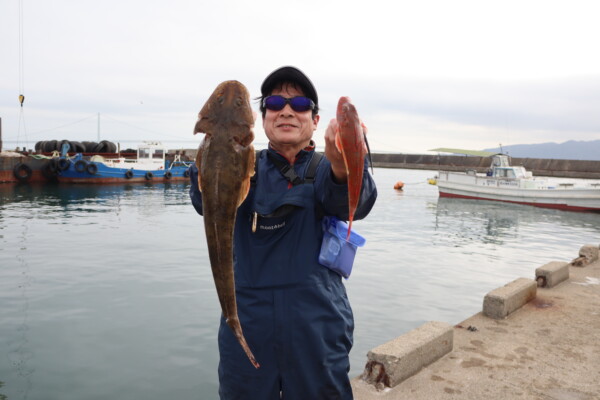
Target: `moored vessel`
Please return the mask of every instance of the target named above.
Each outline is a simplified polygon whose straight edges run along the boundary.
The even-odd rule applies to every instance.
[[[531,172],[520,166],[511,166],[509,155],[497,154],[492,156],[491,166],[485,174],[470,170],[463,172],[439,171],[436,181],[440,197],[450,197],[472,199],[492,200],[548,208],[575,211],[584,211],[600,212],[600,180],[594,180],[547,178],[533,177]]]

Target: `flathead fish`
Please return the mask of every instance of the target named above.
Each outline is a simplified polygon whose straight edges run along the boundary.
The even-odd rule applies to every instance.
[[[233,236],[237,209],[246,197],[250,187],[250,179],[254,172],[255,152],[252,145],[254,117],[251,107],[249,93],[246,87],[238,81],[226,81],[218,85],[199,113],[194,133],[204,133],[205,137],[199,147],[196,162],[199,171],[198,182],[201,193],[204,222],[210,262],[219,300],[226,323],[233,332],[252,364],[258,369],[259,366],[244,337],[237,311],[233,263]]]
[[[349,218],[347,240],[350,238],[352,224],[360,196],[361,189],[362,185],[366,144],[366,138],[363,130],[364,126],[361,122],[355,107],[351,102],[350,98],[344,96],[339,99],[337,109],[336,116],[338,127],[336,138],[336,145],[342,154],[346,169],[348,190]]]

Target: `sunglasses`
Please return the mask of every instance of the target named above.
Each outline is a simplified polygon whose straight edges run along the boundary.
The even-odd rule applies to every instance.
[[[315,109],[315,103],[310,99],[306,97],[302,96],[298,96],[290,98],[286,98],[282,96],[278,95],[272,95],[264,98],[263,103],[263,107],[270,110],[275,111],[279,111],[283,109],[286,104],[290,104],[292,109],[297,112],[303,112]]]

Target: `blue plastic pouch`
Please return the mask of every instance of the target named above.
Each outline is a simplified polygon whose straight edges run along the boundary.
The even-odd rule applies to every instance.
[[[319,256],[319,263],[328,268],[336,272],[347,279],[351,273],[354,259],[358,247],[362,247],[367,240],[353,230],[352,229],[349,240],[346,240],[348,228],[348,224],[333,217],[325,217],[323,220],[323,227],[324,235]]]

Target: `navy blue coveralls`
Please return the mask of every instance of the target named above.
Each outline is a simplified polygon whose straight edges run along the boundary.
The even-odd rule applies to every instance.
[[[340,275],[319,264],[318,257],[323,236],[321,220],[324,215],[333,215],[344,221],[348,218],[347,185],[334,183],[329,161],[323,157],[317,169],[314,182],[290,186],[277,167],[269,159],[265,150],[258,155],[256,183],[238,210],[234,235],[234,268],[238,312],[245,337],[261,367],[255,370],[222,317],[218,337],[220,357],[219,369],[221,399],[271,400],[280,398],[280,391],[287,400],[353,399],[348,375],[350,366],[348,355],[353,343],[353,315]],[[364,218],[374,205],[377,195],[375,184],[368,172],[366,164],[360,200],[354,219]],[[198,169],[193,165],[190,170],[191,183],[190,194],[195,209],[202,215],[202,202],[197,183]],[[293,167],[299,177],[303,179],[314,150],[302,150],[298,155]],[[256,232],[251,232],[254,212],[258,213]],[[272,155],[285,161],[283,156],[269,149]]]

